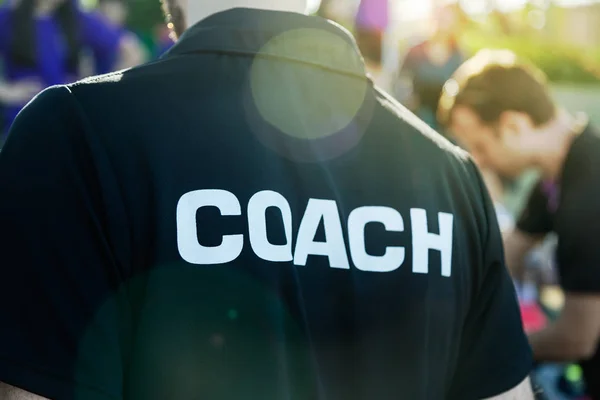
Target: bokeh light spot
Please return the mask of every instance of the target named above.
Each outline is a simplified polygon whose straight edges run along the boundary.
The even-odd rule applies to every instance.
[[[228,318],[232,320],[236,320],[238,318],[238,314],[237,310],[233,309],[230,309],[228,312]]]
[[[288,31],[270,40],[259,52],[264,56],[258,56],[254,59],[250,74],[250,88],[255,108],[264,120],[285,134],[295,138],[311,140],[324,138],[340,131],[350,124],[362,107],[369,84],[365,78],[360,76],[364,67],[358,55],[352,65],[348,65],[348,54],[356,54],[352,44],[334,33],[318,29],[298,29]],[[347,69],[346,73],[335,71],[340,64]],[[285,68],[281,68],[281,63],[286,63]]]

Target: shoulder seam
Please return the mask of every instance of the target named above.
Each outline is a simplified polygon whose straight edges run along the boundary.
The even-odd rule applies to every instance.
[[[389,94],[380,88],[374,87],[377,95],[383,98],[391,107],[397,113],[410,125],[414,127],[424,135],[436,143],[440,147],[445,150],[447,150],[463,160],[469,159],[468,153],[464,150],[451,142],[428,125],[416,115],[410,111],[397,100]]]
[[[486,194],[487,188],[485,187],[485,183],[481,174],[477,166],[474,162],[470,155],[467,159],[467,163],[470,168],[471,172],[476,183],[479,194],[479,201],[483,208],[485,224],[483,234],[483,249],[487,248],[487,244],[489,243],[490,239],[490,216],[487,209],[486,204]],[[490,198],[491,205],[494,206],[493,202]],[[482,264],[484,261],[482,259]],[[493,211],[493,209],[489,211]]]

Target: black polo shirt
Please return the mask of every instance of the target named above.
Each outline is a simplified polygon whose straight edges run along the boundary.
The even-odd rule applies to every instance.
[[[212,16],[191,28],[171,51],[159,61],[135,69],[46,90],[22,111],[0,156],[0,380],[52,399],[383,399],[477,399],[499,394],[519,384],[530,370],[531,354],[522,328],[512,283],[504,266],[501,242],[492,206],[472,161],[370,83],[353,39],[339,27],[322,19],[287,13],[236,9]]]
[[[532,234],[546,234],[554,231],[558,237],[556,256],[561,287],[568,293],[594,295],[600,295],[600,250],[598,246],[600,235],[600,132],[590,125],[572,142],[558,181],[554,183],[539,182],[532,192],[517,226],[522,231]],[[591,359],[581,362],[589,392],[593,399],[600,399],[600,347]]]

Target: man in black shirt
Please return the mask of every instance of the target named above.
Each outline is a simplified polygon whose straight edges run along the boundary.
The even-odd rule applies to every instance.
[[[529,335],[536,361],[581,361],[589,392],[593,399],[600,399],[600,352],[597,345],[600,335],[600,248],[597,243],[600,236],[600,133],[588,123],[586,117],[569,114],[553,101],[542,73],[538,70],[517,60],[513,53],[505,51],[483,51],[464,64],[447,84],[441,101],[440,116],[463,145],[467,148],[482,167],[490,168],[502,175],[510,177],[530,168],[538,169],[541,176],[516,227],[505,239],[507,263],[516,277],[521,276],[524,255],[537,243],[553,230],[557,234],[559,241],[556,256],[561,284],[566,294],[564,309],[557,321],[544,330]]]
[[[302,15],[303,0],[249,1],[250,8],[237,8],[242,0],[214,2],[191,1],[189,11],[170,3],[171,21],[178,32],[197,20],[161,60],[135,69],[46,90],[20,113],[0,158],[0,316],[0,398],[100,399],[180,400],[197,399],[477,399],[506,394],[507,398],[532,399],[527,377],[533,360],[521,324],[512,282],[504,264],[500,235],[493,209],[476,168],[467,155],[447,142],[370,83],[352,37],[334,23]]]

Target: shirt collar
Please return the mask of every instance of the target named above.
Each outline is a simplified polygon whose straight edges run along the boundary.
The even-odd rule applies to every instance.
[[[348,31],[335,23],[318,17],[312,17],[296,13],[242,8],[235,8],[208,17],[187,30],[173,47],[163,57],[193,53],[220,53],[251,56],[259,55],[307,64],[351,75],[366,76],[365,66],[355,41]]]

